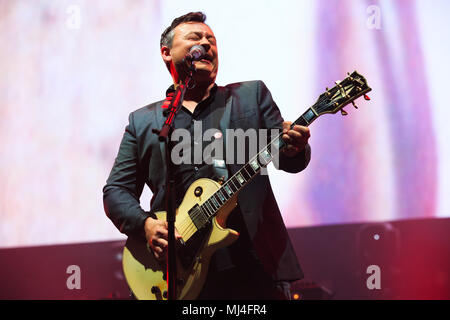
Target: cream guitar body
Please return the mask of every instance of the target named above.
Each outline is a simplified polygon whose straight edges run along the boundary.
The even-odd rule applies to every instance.
[[[182,246],[187,246],[192,242],[190,250],[192,256],[191,261],[184,262],[177,257],[177,295],[177,299],[195,299],[200,292],[205,281],[211,256],[218,249],[229,245],[235,241],[239,236],[237,232],[225,227],[227,217],[237,204],[237,193],[224,204],[212,219],[210,223],[199,231],[188,213],[196,204],[200,205],[217,191],[222,186],[214,180],[203,178],[195,181],[188,189],[181,204],[177,210],[175,225],[185,244],[177,247],[177,256],[184,254]],[[166,264],[156,259],[144,241],[129,237],[127,241],[123,253],[123,269],[128,285],[137,299],[156,300],[167,299],[167,284],[165,275],[166,269]],[[166,220],[166,212],[161,211],[156,213],[157,219]],[[199,239],[193,239],[196,235],[200,235]]]

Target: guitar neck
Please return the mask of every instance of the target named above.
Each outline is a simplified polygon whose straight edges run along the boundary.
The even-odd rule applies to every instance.
[[[274,139],[262,149],[247,163],[218,189],[210,198],[200,205],[194,206],[188,213],[198,229],[205,225],[220,209],[229,200],[232,198],[265,167],[273,160],[275,155],[286,146],[284,142],[281,138],[282,133],[278,133]],[[334,114],[340,110],[343,115],[348,114],[342,108],[351,102],[356,109],[354,100],[363,95],[366,100],[370,100],[370,98],[364,94],[372,90],[367,84],[366,79],[355,70],[352,74],[348,73],[348,77],[341,81],[336,81],[336,86],[330,89],[327,88],[325,92],[321,94],[315,104],[304,112],[291,126],[291,128],[295,125],[308,126],[321,115],[328,113]]]
[[[267,166],[271,162],[272,162],[276,154],[285,147],[285,144],[281,137],[283,133],[278,133],[277,136],[253,157],[238,171],[230,178],[207,200],[202,204],[194,209],[189,214],[194,223],[199,227],[205,225],[211,218],[215,216],[222,206],[230,199],[234,196],[255,177],[258,175],[262,168]],[[291,125],[291,129],[295,125],[309,126],[318,116],[312,107],[311,107]]]

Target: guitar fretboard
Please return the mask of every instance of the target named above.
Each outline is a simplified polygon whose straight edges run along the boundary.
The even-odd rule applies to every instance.
[[[285,144],[281,137],[283,133],[279,133],[277,136],[253,157],[238,171],[230,178],[209,198],[202,204],[194,206],[189,212],[191,218],[198,230],[209,222],[211,218],[215,216],[220,209],[225,204],[260,172],[262,168],[267,166],[273,159],[276,153],[284,148]],[[310,108],[291,125],[291,129],[295,125],[307,126],[315,120],[318,116],[314,110],[314,106]]]

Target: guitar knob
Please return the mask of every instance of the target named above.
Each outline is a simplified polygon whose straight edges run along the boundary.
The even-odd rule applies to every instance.
[[[343,109],[341,109],[341,112],[342,116],[345,116],[349,114]]]
[[[371,100],[369,96],[365,95],[364,94],[364,99],[367,100]]]
[[[160,291],[159,287],[155,286],[152,286],[151,291],[151,293],[156,294]]]
[[[194,191],[194,195],[197,197],[200,197],[203,192],[203,191],[202,187],[198,186],[199,187],[196,187]]]

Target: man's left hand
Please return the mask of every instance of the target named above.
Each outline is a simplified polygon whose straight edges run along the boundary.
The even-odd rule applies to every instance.
[[[305,146],[307,145],[310,134],[309,128],[304,126],[296,125],[291,129],[290,128],[292,122],[284,121],[283,124],[283,133],[282,138],[287,145],[282,151],[283,154],[288,157],[294,157],[304,150]]]

